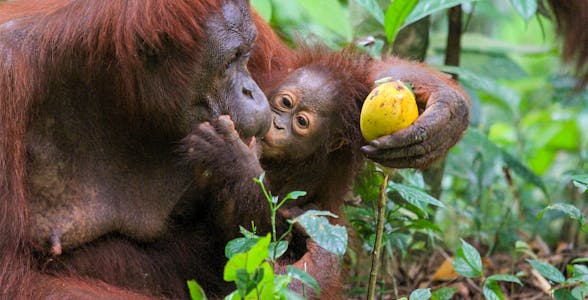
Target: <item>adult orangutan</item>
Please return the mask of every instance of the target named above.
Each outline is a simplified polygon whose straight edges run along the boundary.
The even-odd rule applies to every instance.
[[[14,299],[138,299],[158,297],[186,297],[185,280],[193,278],[203,282],[222,261],[211,249],[220,241],[200,218],[208,209],[182,211],[180,203],[191,198],[186,190],[193,177],[193,169],[178,162],[176,143],[190,131],[190,122],[213,119],[222,114],[230,114],[241,137],[262,136],[267,129],[267,103],[243,67],[247,61],[256,33],[251,21],[248,4],[240,0],[104,0],[100,1],[33,0],[0,3],[0,184],[0,297]],[[369,157],[392,166],[421,167],[443,155],[457,140],[467,125],[468,102],[460,93],[423,67],[391,59],[387,63],[369,65],[375,77],[394,75],[413,84],[420,102],[426,109],[416,125],[393,136],[380,139],[364,149]],[[67,249],[68,228],[47,231],[67,246],[62,256],[48,258],[43,255],[44,243],[34,239],[33,233],[43,229],[44,219],[69,203],[83,204],[84,209],[73,214],[103,213],[114,225],[109,232],[94,232],[87,243],[75,249]],[[254,14],[258,33],[248,66],[253,78],[263,85],[270,80],[274,71],[287,69],[295,53],[281,42],[266,23]],[[211,288],[221,291],[226,288],[211,283]],[[312,246],[304,256],[314,256]],[[132,211],[131,216],[118,211]]]

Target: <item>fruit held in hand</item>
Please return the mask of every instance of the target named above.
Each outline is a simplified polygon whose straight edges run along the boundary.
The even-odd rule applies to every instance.
[[[411,90],[406,84],[398,80],[383,83],[374,88],[367,97],[362,108],[360,118],[360,128],[363,135],[366,140],[370,141],[382,136],[391,134],[412,124],[418,118],[418,109],[415,98]]]

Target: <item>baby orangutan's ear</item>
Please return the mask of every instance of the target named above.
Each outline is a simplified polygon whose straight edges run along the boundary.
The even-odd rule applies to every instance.
[[[327,149],[329,153],[335,151],[348,144],[349,144],[349,141],[345,138],[344,138],[340,137],[342,138],[337,138],[332,141],[331,142],[328,146],[328,149]]]

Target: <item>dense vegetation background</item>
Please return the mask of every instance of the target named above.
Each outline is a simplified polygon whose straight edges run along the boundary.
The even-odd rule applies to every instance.
[[[426,299],[432,295],[433,299],[446,299],[452,292],[454,298],[523,299],[582,299],[587,294],[588,270],[586,266],[586,217],[588,164],[588,89],[573,90],[576,82],[567,66],[561,62],[558,40],[548,11],[536,0],[453,1],[369,0],[252,0],[253,4],[286,40],[311,39],[323,42],[336,49],[352,43],[376,57],[393,53],[410,59],[423,60],[435,68],[457,74],[461,85],[468,91],[472,101],[472,117],[470,127],[464,138],[450,153],[444,162],[427,171],[385,170],[392,174],[387,201],[383,262],[378,283],[378,295],[385,299],[412,295],[410,299]],[[369,262],[376,225],[376,200],[383,175],[379,167],[370,165],[357,184],[357,195],[346,208],[346,216],[355,231],[347,256],[349,297],[365,298]],[[397,27],[405,27],[399,35],[395,35]]]

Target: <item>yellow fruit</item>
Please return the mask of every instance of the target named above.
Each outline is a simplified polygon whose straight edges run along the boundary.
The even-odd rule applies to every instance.
[[[418,108],[412,91],[402,81],[398,81],[386,82],[373,89],[367,97],[362,108],[360,118],[360,128],[363,135],[366,140],[370,141],[382,136],[391,134],[412,124],[418,118]]]

